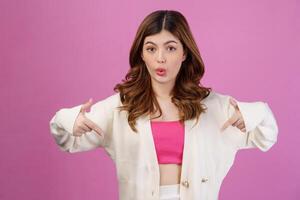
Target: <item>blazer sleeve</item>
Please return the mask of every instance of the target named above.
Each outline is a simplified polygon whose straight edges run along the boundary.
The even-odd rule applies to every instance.
[[[234,107],[230,103],[230,98],[233,98],[236,102],[244,120],[246,132],[242,132],[241,130],[236,127],[232,127],[236,130],[234,144],[237,149],[259,148],[261,151],[265,152],[269,150],[277,141],[278,132],[278,128],[276,120],[268,104],[264,102],[259,101],[255,102],[243,102],[239,101],[232,97],[227,95],[225,103],[226,113],[228,119],[233,115],[234,111]]]
[[[104,137],[100,136],[94,131],[87,132],[79,136],[73,136],[73,127],[76,119],[80,111],[82,104],[69,108],[63,108],[57,111],[50,121],[50,130],[51,134],[54,138],[56,143],[62,151],[64,151],[72,153],[85,151],[92,150],[99,147],[105,147],[110,143],[109,139],[112,132],[112,127],[115,104],[117,95],[113,95],[97,102],[91,106],[90,111],[85,113],[86,117],[98,125],[101,129]]]

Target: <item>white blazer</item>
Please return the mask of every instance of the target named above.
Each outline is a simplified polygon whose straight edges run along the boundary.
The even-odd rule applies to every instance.
[[[264,152],[270,149],[277,140],[278,130],[277,124],[273,114],[267,103],[259,101],[255,102],[241,102],[236,100],[245,122],[246,129],[246,133],[242,132],[236,127],[230,126],[221,133],[220,129],[225,122],[233,114],[234,109],[228,100],[231,96],[211,91],[210,95],[201,101],[207,106],[207,112],[201,114],[197,124],[195,119],[185,121],[185,137],[181,175],[180,194],[180,200],[217,200],[221,184],[232,165],[236,154],[239,149],[253,148],[257,147]],[[139,132],[138,134],[132,131],[128,123],[126,111],[119,112],[117,109],[121,104],[119,93],[116,93],[108,97],[95,103],[91,108],[90,112],[85,113],[87,117],[94,122],[103,130],[104,138],[92,131],[77,137],[72,135],[73,125],[82,105],[69,108],[60,109],[52,118],[50,122],[50,130],[57,144],[62,151],[73,153],[91,150],[102,146],[116,165],[119,188],[119,196],[121,200],[159,200],[159,190],[160,178],[159,167],[150,125],[150,116],[141,117],[137,119],[136,127]]]

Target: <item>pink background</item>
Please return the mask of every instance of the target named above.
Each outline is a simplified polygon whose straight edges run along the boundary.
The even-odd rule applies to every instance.
[[[263,101],[268,102],[277,120],[279,128],[278,143],[269,151],[264,153],[256,149],[239,151],[234,164],[224,181],[220,193],[220,200],[284,200],[293,200],[300,199],[299,148],[299,110],[299,52],[300,18],[299,0],[266,0],[246,1],[242,0],[218,1],[125,1],[33,0],[22,1],[10,0],[1,0],[0,5],[0,45],[1,131],[0,145],[1,149],[0,180],[0,199],[11,200],[53,200],[97,200],[101,199],[114,200],[118,199],[116,174],[114,164],[102,149],[74,154],[65,153],[59,150],[50,134],[49,127],[49,120],[59,108],[70,107],[86,102],[91,96],[96,101],[113,94],[113,87],[124,78],[129,66],[128,62],[129,50],[138,26],[144,17],[151,12],[158,9],[173,9],[181,11],[187,18],[206,65],[206,71],[203,84],[225,94],[229,94],[242,101]]]

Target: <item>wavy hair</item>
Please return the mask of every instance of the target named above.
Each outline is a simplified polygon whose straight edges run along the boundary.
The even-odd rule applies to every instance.
[[[186,59],[183,61],[177,76],[174,87],[171,92],[171,100],[178,109],[180,114],[180,123],[184,123],[185,120],[197,118],[197,123],[201,113],[206,111],[206,107],[200,101],[210,94],[211,88],[206,88],[201,85],[200,81],[203,76],[205,71],[204,64],[195,41],[191,32],[187,21],[183,15],[179,12],[174,10],[158,10],[149,14],[142,22],[138,28],[137,32],[130,50],[130,56],[129,58],[130,68],[124,79],[114,87],[114,92],[120,92],[120,98],[123,105],[118,108],[128,111],[128,122],[132,130],[137,133],[136,124],[136,119],[141,116],[151,114],[156,112],[158,108],[160,114],[158,117],[162,116],[162,111],[158,103],[151,85],[151,78],[144,62],[141,57],[141,53],[145,37],[158,33],[163,30],[167,30],[180,40],[186,53]]]

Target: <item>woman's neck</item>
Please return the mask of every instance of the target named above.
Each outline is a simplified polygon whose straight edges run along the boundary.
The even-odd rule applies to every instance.
[[[157,99],[164,100],[170,100],[172,96],[171,94],[174,86],[174,84],[171,84],[167,83],[163,84],[153,83],[152,86],[154,92],[157,98]]]

